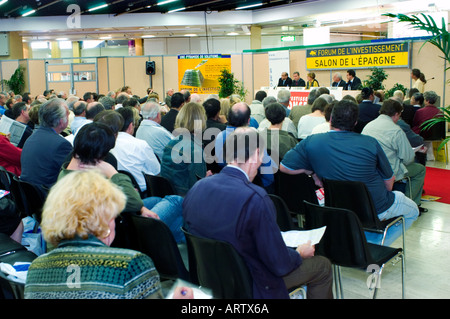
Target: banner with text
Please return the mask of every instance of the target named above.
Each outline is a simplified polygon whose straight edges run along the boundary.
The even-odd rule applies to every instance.
[[[178,68],[179,90],[186,89],[192,93],[203,94],[218,94],[220,90],[220,85],[218,81],[222,70],[225,69],[231,71],[231,55],[213,54],[198,54],[194,55],[178,55]]]
[[[281,76],[281,72],[287,72],[289,75],[290,62],[289,57],[290,55],[289,50],[284,50],[280,51],[269,51],[268,55],[269,57],[269,86],[274,87],[278,85],[278,81]]]
[[[410,42],[403,42],[401,43],[371,44],[359,46],[334,47],[319,49],[313,49],[307,50],[306,60],[307,70],[333,69],[341,69],[362,68],[381,67],[385,68],[392,67],[410,67]]]

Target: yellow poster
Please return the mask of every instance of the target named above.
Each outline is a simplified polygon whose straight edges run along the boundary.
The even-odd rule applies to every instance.
[[[178,55],[178,72],[179,90],[188,89],[191,93],[204,94],[218,94],[220,89],[218,79],[223,69],[227,69],[231,71],[231,55],[211,54],[201,54],[195,55]]]
[[[332,47],[328,48],[307,50],[306,62],[308,70],[321,69],[341,69],[383,67],[409,67],[409,60],[410,47],[408,41],[403,43],[373,44],[360,46],[338,47]]]

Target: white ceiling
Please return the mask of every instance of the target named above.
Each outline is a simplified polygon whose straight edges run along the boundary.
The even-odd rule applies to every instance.
[[[386,37],[388,26],[388,18],[381,15],[385,13],[414,13],[441,10],[450,10],[450,0],[415,0],[411,1],[399,0],[367,0],[363,1],[347,0],[313,0],[305,2],[277,7],[273,9],[264,9],[252,11],[239,11],[213,12],[209,14],[202,12],[180,12],[169,14],[150,13],[146,14],[126,14],[115,17],[106,15],[88,16],[82,16],[79,28],[68,28],[67,17],[62,16],[54,17],[33,17],[10,19],[8,25],[3,24],[0,31],[19,31],[25,41],[44,40],[53,40],[61,38],[66,38],[73,41],[109,37],[113,39],[125,39],[136,38],[148,35],[159,37],[180,37],[189,34],[195,34],[199,36],[225,36],[232,32],[239,36],[248,36],[252,25],[260,26],[262,35],[291,35],[302,36],[304,27],[325,26],[330,26],[331,33],[352,34],[362,34],[368,37]]]

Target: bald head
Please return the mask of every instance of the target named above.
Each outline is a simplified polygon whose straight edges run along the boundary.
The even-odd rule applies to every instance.
[[[231,107],[228,116],[228,121],[229,125],[236,127],[248,126],[250,119],[250,114],[251,112],[249,106],[244,102],[238,102]]]

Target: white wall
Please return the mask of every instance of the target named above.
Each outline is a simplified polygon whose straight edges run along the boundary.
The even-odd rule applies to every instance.
[[[206,37],[201,37],[166,38],[154,38],[144,39],[143,49],[144,47],[144,55],[169,55],[190,54],[209,53],[211,54],[216,53],[225,54],[242,53],[242,51],[250,49],[250,36],[240,37],[229,36],[208,38],[208,43]]]

